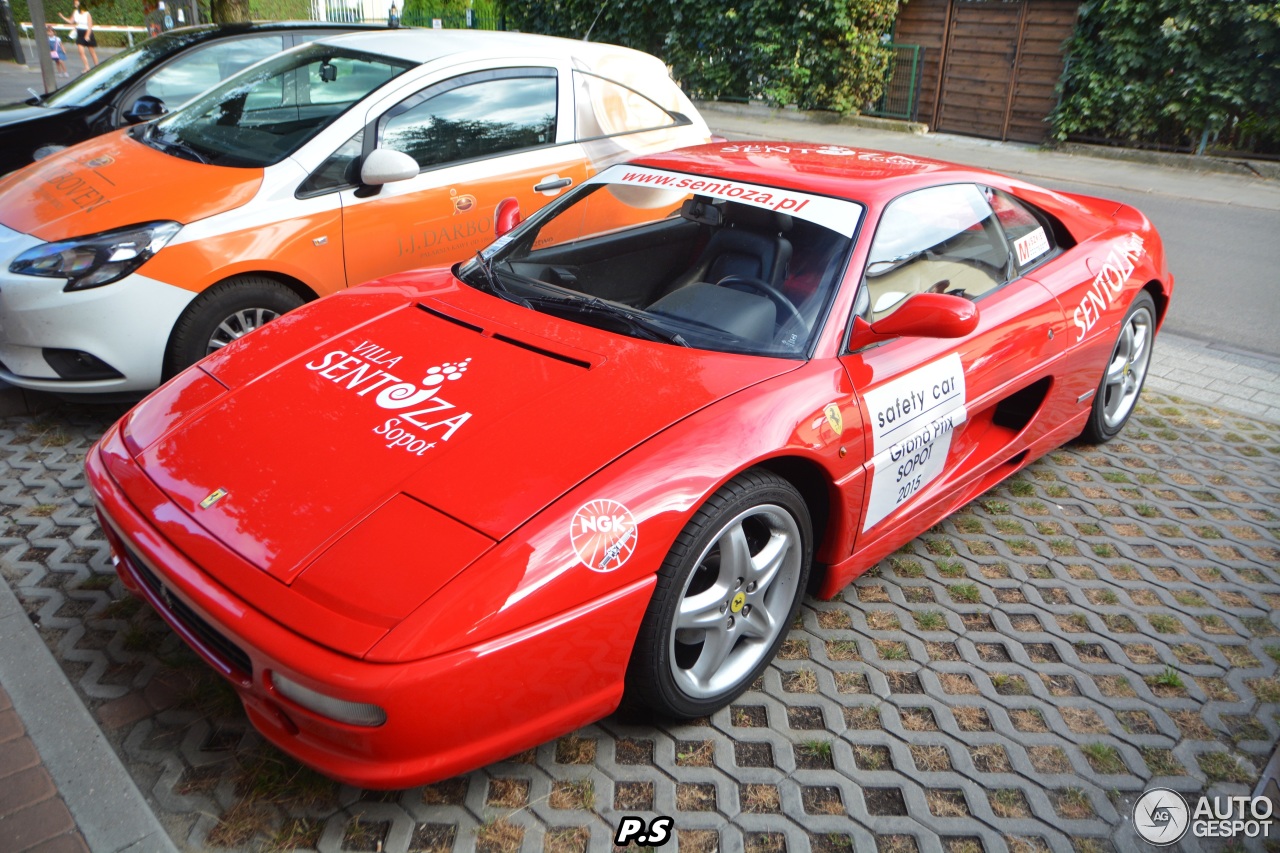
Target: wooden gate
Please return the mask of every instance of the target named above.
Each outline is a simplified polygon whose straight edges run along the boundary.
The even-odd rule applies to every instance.
[[[1042,142],[1048,134],[1047,117],[1056,103],[1055,87],[1063,70],[1065,40],[1072,36],[1080,0],[913,0],[903,6],[895,33],[896,41],[920,44],[926,48],[921,97],[920,114],[935,130],[1005,140]]]

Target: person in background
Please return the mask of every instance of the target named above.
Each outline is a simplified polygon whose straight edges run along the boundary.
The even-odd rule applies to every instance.
[[[66,55],[61,39],[56,33],[52,24],[46,24],[46,30],[51,57],[54,63],[57,76],[64,77],[70,77],[65,63]]]
[[[397,7],[393,1],[389,10],[387,24],[389,28],[399,28],[401,19]]]
[[[86,47],[92,59],[92,65],[96,66],[99,61],[96,51],[97,43],[93,31],[93,19],[87,8],[82,6],[81,0],[74,0],[74,10],[70,18],[60,13],[58,14],[65,22],[75,24],[74,40],[78,47],[85,72],[90,68],[89,59],[86,53]]]

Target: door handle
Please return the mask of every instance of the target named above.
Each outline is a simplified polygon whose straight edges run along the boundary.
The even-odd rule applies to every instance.
[[[572,178],[566,177],[562,178],[558,176],[549,176],[533,188],[534,191],[540,193],[547,193],[556,192],[572,185],[573,181]]]

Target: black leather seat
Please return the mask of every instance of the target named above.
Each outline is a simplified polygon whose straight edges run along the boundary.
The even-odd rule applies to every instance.
[[[741,204],[729,204],[724,207],[724,224],[711,236],[695,264],[667,290],[671,292],[694,282],[716,283],[728,276],[734,275],[761,280],[777,289],[783,283],[792,254],[792,245],[784,235],[792,228],[791,216]],[[699,202],[691,199],[686,205]]]

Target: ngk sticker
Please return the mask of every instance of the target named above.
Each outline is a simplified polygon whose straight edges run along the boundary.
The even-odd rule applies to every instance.
[[[633,516],[626,507],[615,501],[607,499],[596,499],[586,504],[575,513],[570,526],[570,540],[579,558],[589,569],[602,572],[615,570],[625,564],[635,549],[637,534],[637,526]]]

